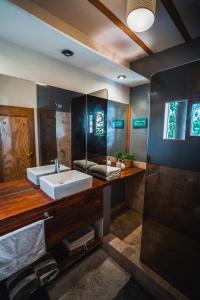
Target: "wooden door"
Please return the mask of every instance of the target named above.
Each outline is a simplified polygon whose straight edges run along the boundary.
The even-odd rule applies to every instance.
[[[0,182],[3,182],[26,178],[26,168],[33,166],[35,166],[35,153],[34,118],[34,109],[25,108],[4,106],[0,106]]]

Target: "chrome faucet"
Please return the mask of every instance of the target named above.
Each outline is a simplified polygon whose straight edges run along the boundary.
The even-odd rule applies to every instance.
[[[57,158],[53,160],[50,161],[54,163],[55,163],[55,173],[60,173],[60,162]]]

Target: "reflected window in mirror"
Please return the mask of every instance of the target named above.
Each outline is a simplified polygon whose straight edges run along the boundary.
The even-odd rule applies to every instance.
[[[92,134],[93,134],[94,122],[94,118],[93,113],[90,112],[89,115],[88,119],[89,117],[89,133]]]
[[[95,126],[95,135],[98,136],[104,136],[105,132],[105,127],[104,122],[105,120],[104,115],[104,111],[97,111],[96,115]]]
[[[191,121],[190,134],[191,136],[198,137],[200,136],[200,103],[196,103],[192,105],[191,117]]]
[[[164,125],[163,138],[169,140],[185,140],[186,123],[187,113],[187,100],[181,100],[179,101],[173,101],[165,103]]]

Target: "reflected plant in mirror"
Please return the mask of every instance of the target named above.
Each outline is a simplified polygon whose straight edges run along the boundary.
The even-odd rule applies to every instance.
[[[175,139],[176,135],[177,117],[177,112],[178,102],[172,102],[168,104],[168,123],[167,138],[170,139]]]
[[[104,111],[98,111],[96,114],[96,126],[95,135],[98,136],[104,136],[105,131],[104,126]]]
[[[182,100],[178,101],[174,101],[165,103],[164,129],[163,136],[164,139],[173,140],[184,140],[185,138],[186,123],[187,107],[187,100]]]
[[[192,107],[191,125],[191,129],[190,134],[192,136],[200,136],[200,103],[195,103],[197,104],[193,104]]]
[[[133,161],[134,161],[136,157],[135,154],[131,153],[125,153],[118,151],[119,152],[115,152],[114,155],[116,159],[116,163],[120,162],[120,163],[122,162],[125,166],[125,168],[130,167],[132,167],[133,163]]]

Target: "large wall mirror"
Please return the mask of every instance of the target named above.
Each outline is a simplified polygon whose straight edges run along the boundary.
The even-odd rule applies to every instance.
[[[4,182],[26,178],[26,169],[30,167],[52,164],[52,160],[58,158],[63,165],[86,172],[90,163],[103,164],[107,164],[107,156],[113,156],[116,151],[126,152],[126,138],[128,105],[108,100],[108,90],[103,90],[97,91],[87,95],[80,93],[51,86],[37,84],[34,82],[5,75],[0,75],[0,179],[0,183]],[[121,126],[114,126],[119,123],[120,121]]]
[[[49,165],[53,159],[57,158],[65,165],[71,167],[73,157],[84,158],[86,157],[85,142],[85,138],[84,117],[86,113],[86,104],[85,102],[86,96],[82,94],[50,86],[43,86],[37,85],[37,107],[38,129],[39,157],[40,165]],[[73,156],[72,153],[72,138],[74,141],[74,134],[77,143],[73,142]],[[73,127],[73,137],[71,134]]]

